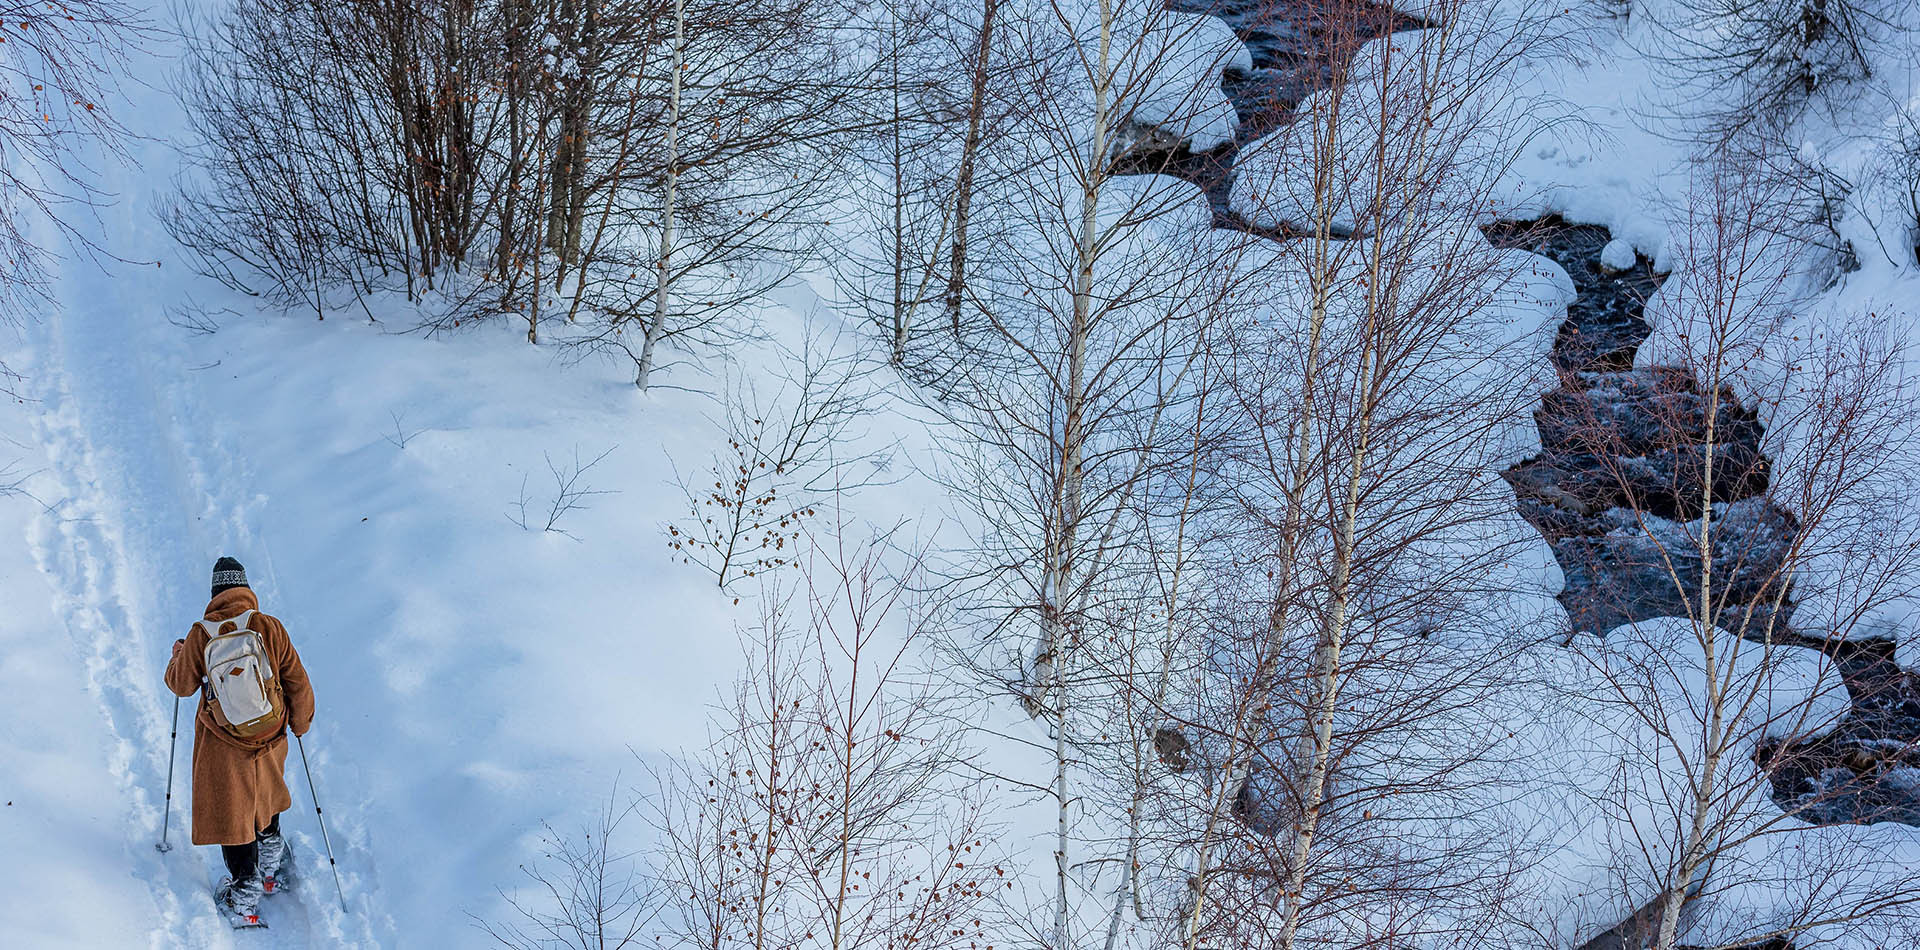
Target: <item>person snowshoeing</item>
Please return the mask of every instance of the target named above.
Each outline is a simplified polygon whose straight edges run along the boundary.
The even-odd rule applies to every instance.
[[[260,611],[240,561],[222,556],[213,567],[210,604],[186,637],[176,640],[164,680],[180,698],[201,693],[193,731],[191,837],[194,845],[219,845],[230,876],[216,891],[216,900],[237,926],[259,926],[258,903],[264,895],[275,892],[287,850],[279,828],[279,815],[293,804],[283,773],[288,750],[287,730],[304,737],[314,716],[314,699],[308,675],[281,621]]]

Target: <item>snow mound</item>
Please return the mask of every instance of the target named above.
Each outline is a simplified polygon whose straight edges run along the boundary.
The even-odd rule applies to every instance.
[[[1626,271],[1634,267],[1637,262],[1637,256],[1631,243],[1624,239],[1616,237],[1605,245],[1601,252],[1600,259],[1601,266],[1610,272],[1617,273]]]

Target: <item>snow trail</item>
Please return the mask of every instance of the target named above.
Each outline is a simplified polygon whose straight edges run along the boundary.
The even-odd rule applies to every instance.
[[[178,342],[153,332],[159,316],[137,282],[107,281],[90,272],[61,279],[61,297],[72,304],[35,330],[28,374],[41,405],[33,425],[59,492],[32,529],[33,556],[57,592],[58,611],[85,656],[89,691],[102,708],[116,743],[111,759],[128,805],[128,849],[136,864],[131,873],[152,885],[158,913],[151,939],[154,947],[363,947],[379,945],[367,921],[367,899],[351,920],[313,889],[273,899],[267,934],[234,934],[213,909],[209,894],[220,873],[217,851],[190,846],[192,701],[183,702],[169,854],[158,853],[172,697],[160,680],[172,643],[201,614],[206,570],[218,552],[246,549],[248,514],[259,499],[245,497],[246,473],[208,408],[245,394],[199,392]],[[290,839],[305,857],[321,852],[303,779],[289,761],[295,805],[285,819]],[[262,564],[257,587],[269,612],[276,609],[271,564]]]
[[[377,947],[372,896],[347,869],[371,869],[365,848],[340,853],[352,916],[342,915],[330,878],[314,877],[315,855],[324,862],[309,795],[296,762],[288,762],[294,805],[281,821],[309,876],[305,890],[274,898],[265,911],[270,931],[236,935],[212,907],[211,888],[224,873],[217,850],[189,843],[194,700],[181,701],[168,852],[159,852],[174,698],[160,679],[173,644],[204,611],[209,566],[219,553],[264,551],[250,528],[261,504],[236,441],[223,424],[226,408],[249,400],[194,356],[187,336],[166,323],[167,306],[189,299],[195,276],[177,265],[177,247],[160,223],[167,182],[181,164],[173,143],[187,123],[169,81],[182,56],[177,35],[161,33],[128,50],[121,101],[109,105],[131,130],[121,152],[86,142],[73,157],[77,167],[91,168],[103,205],[65,216],[80,237],[105,253],[77,249],[48,223],[36,237],[46,248],[67,249],[48,290],[58,305],[26,330],[19,360],[32,402],[24,413],[41,454],[36,497],[47,506],[26,526],[28,548],[85,670],[85,686],[107,727],[106,769],[118,786],[128,875],[153,898],[150,947]],[[271,563],[251,564],[265,610],[281,607]],[[335,841],[366,838],[350,808],[336,816]],[[323,750],[330,727],[324,693],[313,737]],[[346,807],[357,797],[337,791],[328,803]],[[290,623],[296,645],[305,646],[298,621]]]

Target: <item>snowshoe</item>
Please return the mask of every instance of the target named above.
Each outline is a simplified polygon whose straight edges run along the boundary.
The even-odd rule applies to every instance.
[[[266,924],[258,912],[258,903],[262,895],[259,882],[255,880],[236,881],[230,878],[214,890],[214,904],[234,929],[266,928]]]
[[[234,930],[261,929],[267,929],[268,925],[258,913],[243,915],[228,907],[224,902],[216,900],[216,905],[220,913]]]

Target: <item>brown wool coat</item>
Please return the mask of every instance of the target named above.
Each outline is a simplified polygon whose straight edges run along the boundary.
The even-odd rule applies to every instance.
[[[196,714],[193,759],[192,843],[196,845],[237,845],[251,843],[274,816],[291,807],[291,796],[283,774],[287,752],[286,729],[252,741],[232,737],[214,720],[210,699],[203,695]],[[260,634],[282,688],[288,727],[297,735],[305,735],[314,714],[314,699],[306,671],[282,624],[274,617],[258,612],[249,626]],[[175,694],[184,698],[200,691],[205,675],[205,647],[210,635],[197,625],[175,649],[164,680]],[[205,620],[228,620],[247,610],[258,610],[257,598],[251,589],[242,587],[225,590],[206,607]],[[232,625],[223,625],[222,633],[230,632]]]

